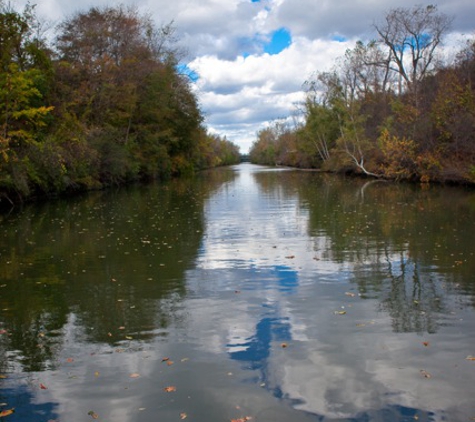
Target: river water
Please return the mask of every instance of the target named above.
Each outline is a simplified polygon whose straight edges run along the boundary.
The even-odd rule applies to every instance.
[[[275,169],[245,164],[204,172],[192,179],[124,188],[29,207],[0,216],[0,407],[6,421],[112,421],[116,422],[195,421],[207,422],[246,421],[472,421],[475,417],[475,192],[463,188],[396,184],[284,169]]]

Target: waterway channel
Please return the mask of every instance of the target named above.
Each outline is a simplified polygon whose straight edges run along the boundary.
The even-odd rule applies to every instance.
[[[194,178],[100,192],[28,206],[0,215],[0,412],[6,422],[65,422],[94,420],[116,422],[194,421],[198,422],[402,421],[470,421],[475,419],[475,191],[459,187],[398,184],[287,169],[278,169],[245,164],[207,171]]]

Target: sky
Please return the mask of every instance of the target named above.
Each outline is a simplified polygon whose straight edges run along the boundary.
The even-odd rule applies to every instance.
[[[39,16],[54,24],[79,11],[87,11],[90,7],[112,6],[120,4],[136,6],[143,13],[150,14],[158,26],[173,21],[179,41],[188,52],[183,61],[193,75],[193,87],[198,97],[208,130],[226,138],[239,146],[242,153],[246,153],[257,138],[257,132],[279,119],[286,119],[291,125],[295,120],[304,97],[303,84],[317,72],[330,70],[348,48],[353,48],[356,41],[375,39],[373,24],[381,21],[387,11],[395,7],[411,7],[417,4],[436,4],[439,11],[454,18],[447,44],[458,50],[462,39],[475,36],[475,2],[471,0],[441,0],[437,2],[410,0],[391,1],[385,0],[162,0],[83,0],[79,3],[68,0],[31,0]],[[12,4],[24,5],[28,0],[13,0]]]

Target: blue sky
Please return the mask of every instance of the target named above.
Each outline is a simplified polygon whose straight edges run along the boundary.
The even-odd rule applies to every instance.
[[[280,28],[272,33],[270,41],[264,45],[264,52],[271,55],[280,53],[291,45],[292,41],[291,35],[289,31],[284,28]]]
[[[69,0],[36,0],[38,14],[54,26],[73,13],[91,7],[112,6],[120,4],[135,6],[143,13],[149,14],[158,26],[173,21],[180,44],[189,52],[182,62],[182,70],[191,76],[210,131],[225,136],[240,146],[245,153],[256,138],[256,132],[277,119],[293,121],[299,105],[304,98],[302,83],[316,72],[330,70],[336,59],[344,54],[346,49],[354,47],[356,41],[375,39],[373,24],[383,19],[385,12],[394,7],[412,7],[421,1],[400,0],[396,5],[388,0],[359,0],[341,0],[337,2],[308,0],[170,0],[83,0],[80,4]],[[475,2],[471,0],[442,0],[437,3],[439,11],[454,17],[452,31],[446,43],[456,48],[461,48],[460,34],[475,34]],[[20,7],[26,4],[27,0],[15,0],[14,4]]]

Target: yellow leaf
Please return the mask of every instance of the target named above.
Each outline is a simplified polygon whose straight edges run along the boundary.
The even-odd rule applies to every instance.
[[[15,412],[15,408],[11,408],[13,409],[4,410],[0,412],[0,418],[3,417],[9,416],[10,415],[14,413]]]
[[[98,419],[99,417],[95,412],[91,410],[91,411],[88,412],[88,415],[92,417],[94,419]]]

